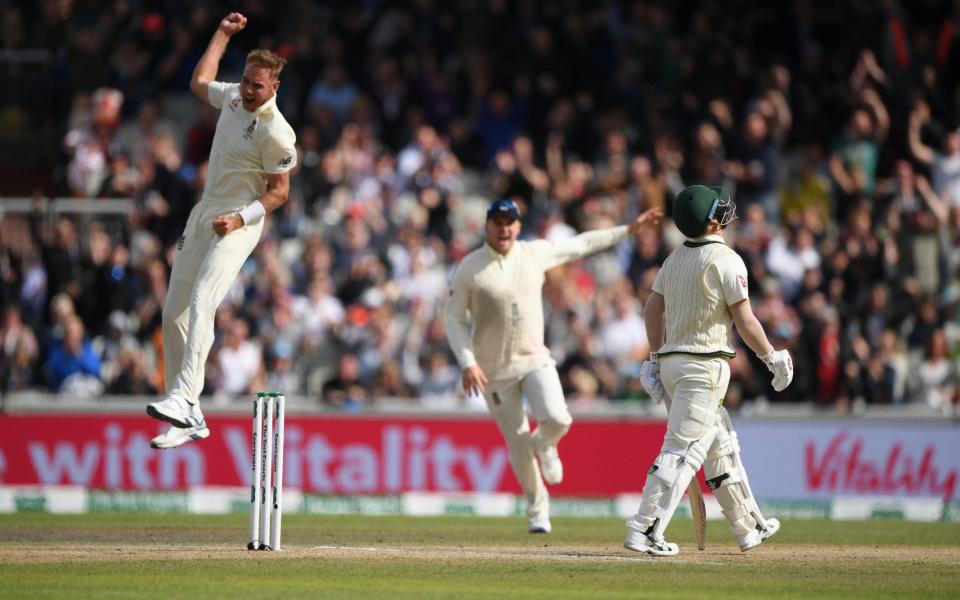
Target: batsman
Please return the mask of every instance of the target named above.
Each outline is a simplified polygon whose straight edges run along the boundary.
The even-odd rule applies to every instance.
[[[664,533],[686,488],[701,467],[743,552],[752,549],[777,532],[781,526],[777,518],[764,519],[752,494],[742,462],[737,436],[722,404],[730,379],[729,359],[735,356],[731,341],[731,324],[735,324],[742,339],[773,373],[772,387],[781,392],[793,379],[793,362],[787,350],[774,350],[752,310],[748,294],[746,266],[740,256],[725,244],[721,231],[736,218],[736,204],[719,188],[694,185],[683,190],[673,201],[673,221],[688,239],[665,260],[653,284],[653,291],[643,311],[652,355],[641,367],[641,382],[654,399],[668,402],[668,428],[660,452],[648,471],[639,510],[627,520],[626,548],[660,557],[678,554],[678,545],[665,540]]]

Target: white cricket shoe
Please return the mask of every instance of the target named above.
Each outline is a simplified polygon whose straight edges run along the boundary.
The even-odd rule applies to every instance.
[[[150,443],[152,448],[159,449],[169,449],[178,447],[190,441],[199,440],[209,437],[210,432],[203,420],[199,426],[188,428],[180,428],[172,426],[164,433],[153,438]]]
[[[745,552],[760,545],[764,541],[772,536],[779,531],[781,525],[778,519],[774,518],[770,518],[763,524],[758,524],[757,529],[737,538],[738,543],[742,552]]]
[[[551,485],[555,485],[561,483],[563,479],[563,466],[558,454],[556,446],[550,446],[537,452],[542,476],[545,482]]]
[[[624,543],[624,547],[631,550],[656,556],[674,556],[678,554],[679,549],[678,544],[667,542],[663,539],[657,540],[651,539],[644,533],[630,529],[629,528]]]
[[[529,525],[528,532],[532,534],[547,534],[551,532],[552,528],[549,516],[543,515],[544,516],[529,517]]]
[[[174,395],[171,395],[160,401],[148,404],[146,411],[149,416],[169,423],[175,427],[186,429],[200,426],[205,421],[198,406]]]

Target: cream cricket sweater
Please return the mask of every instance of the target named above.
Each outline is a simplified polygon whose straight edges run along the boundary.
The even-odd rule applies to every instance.
[[[740,256],[724,242],[720,235],[707,235],[686,242],[669,256],[660,269],[653,285],[653,291],[664,296],[665,314],[664,342],[657,354],[663,355],[673,353],[700,354],[718,354],[730,357],[735,355],[730,339],[732,319],[728,307],[748,297],[746,266]]]
[[[479,365],[490,381],[523,376],[545,365],[553,365],[554,361],[544,343],[544,323],[542,292],[545,270],[614,245],[627,236],[627,225],[610,228],[586,232],[556,244],[543,240],[528,242],[517,241],[506,255],[501,255],[487,244],[466,256],[455,271],[446,312],[446,323],[448,340],[462,368]]]

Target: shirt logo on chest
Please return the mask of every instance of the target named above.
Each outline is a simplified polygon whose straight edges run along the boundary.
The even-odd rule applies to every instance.
[[[243,138],[248,140],[252,139],[255,128],[257,122],[255,118],[245,129],[245,134],[244,132]]]
[[[231,110],[231,111],[235,112],[239,105],[241,101],[241,97],[236,97],[230,102],[229,106]]]

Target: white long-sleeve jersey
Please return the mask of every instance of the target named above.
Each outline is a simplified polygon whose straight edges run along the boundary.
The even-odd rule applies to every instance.
[[[462,368],[478,365],[491,381],[523,376],[553,361],[544,342],[544,319],[542,301],[542,288],[545,272],[551,268],[612,246],[627,237],[627,225],[587,232],[557,243],[541,240],[529,242],[517,241],[506,255],[502,255],[486,244],[465,257],[454,274],[446,315],[446,326],[448,340]]]

